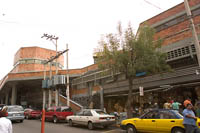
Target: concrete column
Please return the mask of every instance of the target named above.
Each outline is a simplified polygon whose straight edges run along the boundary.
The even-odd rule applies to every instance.
[[[12,105],[16,105],[17,95],[17,90],[16,85],[13,85],[12,90],[11,104]]]
[[[45,109],[46,105],[46,91],[47,90],[43,89],[43,109]]]
[[[9,92],[7,92],[6,95],[5,100],[5,104],[8,105],[9,96]]]
[[[50,88],[49,91],[49,105],[47,106],[51,107],[52,103],[52,93]]]
[[[55,105],[58,106],[59,106],[59,89],[57,88],[55,92]]]
[[[103,96],[104,93],[103,88],[104,87],[100,86],[100,99],[101,109],[104,110],[104,94]]]

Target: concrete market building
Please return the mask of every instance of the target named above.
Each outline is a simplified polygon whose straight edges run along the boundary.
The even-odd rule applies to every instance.
[[[155,39],[161,38],[164,40],[161,51],[167,54],[167,62],[174,70],[174,72],[169,72],[161,74],[141,76],[134,79],[133,84],[134,95],[133,102],[133,107],[139,107],[141,97],[139,94],[139,87],[144,87],[143,108],[147,108],[154,103],[158,103],[160,107],[167,100],[175,100],[181,102],[188,97],[192,98],[194,104],[196,100],[200,100],[200,71],[196,56],[196,51],[188,18],[185,11],[184,2],[177,5],[143,22],[139,25],[141,26],[146,22],[156,30]],[[113,75],[111,71],[99,71],[96,63],[80,69],[73,69],[69,70],[70,80],[70,96],[72,105],[80,109],[80,107],[100,108],[105,107],[108,112],[118,111],[123,112],[126,107],[127,96],[128,92],[128,82],[123,74],[118,73],[117,75]],[[14,69],[1,80],[0,87],[0,97],[1,103],[12,104],[20,104],[25,106],[32,105],[30,106],[41,107],[42,105],[42,83],[44,72],[44,66],[42,62],[54,55],[55,57],[55,51],[50,50],[37,47],[28,47],[26,48],[22,48],[16,53],[14,61]],[[192,15],[199,39],[200,37],[200,0],[188,0],[192,11]],[[58,75],[66,75],[67,71],[62,69],[63,65],[63,56],[60,56],[58,63],[59,68]],[[65,88],[60,93],[60,104],[66,104],[65,93]],[[51,102],[49,100],[50,95],[53,95],[49,93],[46,99],[47,106],[53,105],[55,101],[53,96]],[[55,75],[55,61],[52,68]],[[50,66],[46,69],[49,70]]]

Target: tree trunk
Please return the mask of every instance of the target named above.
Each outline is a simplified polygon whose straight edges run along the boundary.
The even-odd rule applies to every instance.
[[[129,89],[127,103],[127,116],[128,118],[132,118],[133,117],[133,113],[132,100],[133,100],[132,97],[132,91],[133,83],[132,82],[133,78],[128,78],[129,82]]]

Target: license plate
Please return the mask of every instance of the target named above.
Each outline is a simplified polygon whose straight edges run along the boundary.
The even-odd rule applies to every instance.
[[[110,120],[110,118],[107,118],[107,120]]]

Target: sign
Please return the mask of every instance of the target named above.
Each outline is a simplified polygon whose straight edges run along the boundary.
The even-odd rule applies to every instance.
[[[139,88],[140,96],[144,96],[144,94],[143,87],[140,86]]]

